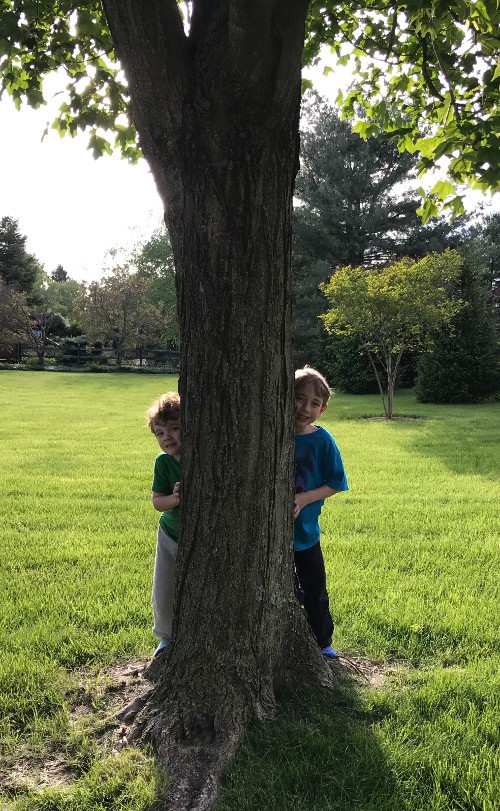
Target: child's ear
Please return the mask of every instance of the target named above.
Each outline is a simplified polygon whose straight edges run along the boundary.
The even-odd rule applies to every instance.
[[[326,411],[327,407],[327,405],[324,405],[321,409],[320,414],[322,414]]]

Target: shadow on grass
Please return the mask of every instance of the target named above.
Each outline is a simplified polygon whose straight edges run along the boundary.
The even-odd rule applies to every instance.
[[[367,698],[371,691],[352,676],[342,674],[332,692],[320,694],[303,690],[282,694],[277,719],[272,723],[254,725],[225,778],[224,785],[214,811],[327,811],[366,811],[398,809],[397,787],[388,762],[372,729],[372,725],[381,719],[380,710],[375,715]]]
[[[498,447],[500,436],[498,416],[499,412],[485,406],[477,406],[474,412],[471,405],[470,412],[463,414],[464,406],[459,417],[455,416],[449,406],[442,421],[435,420],[429,432],[421,433],[413,442],[416,452],[438,460],[454,473],[465,475],[477,475],[496,481],[500,478],[500,457]]]

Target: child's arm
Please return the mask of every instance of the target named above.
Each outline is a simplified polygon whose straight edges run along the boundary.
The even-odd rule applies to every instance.
[[[174,486],[173,491],[170,495],[152,492],[152,501],[154,508],[158,511],[162,512],[173,509],[179,506],[180,500],[180,482],[177,482]]]
[[[326,499],[331,496],[340,491],[332,488],[326,485],[321,486],[321,487],[308,491],[297,493],[295,496],[294,511],[294,518],[296,518],[302,508],[314,502]]]

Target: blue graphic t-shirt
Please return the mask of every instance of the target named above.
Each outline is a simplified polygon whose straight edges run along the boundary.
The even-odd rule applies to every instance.
[[[311,433],[295,435],[295,466],[296,470],[295,487],[295,493],[309,491],[326,485],[337,491],[348,491],[348,483],[339,449],[330,433],[320,426],[317,430]],[[295,520],[294,549],[300,551],[307,549],[318,543],[320,535],[319,517],[324,500],[309,504],[303,508]]]

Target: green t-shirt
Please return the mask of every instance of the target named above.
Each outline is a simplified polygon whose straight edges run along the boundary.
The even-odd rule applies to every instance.
[[[163,452],[156,457],[154,468],[152,487],[152,492],[158,493],[164,495],[172,495],[175,483],[181,481],[181,467],[180,462],[173,457]],[[161,514],[159,521],[161,526],[173,539],[177,541],[179,536],[179,507],[166,511]]]

